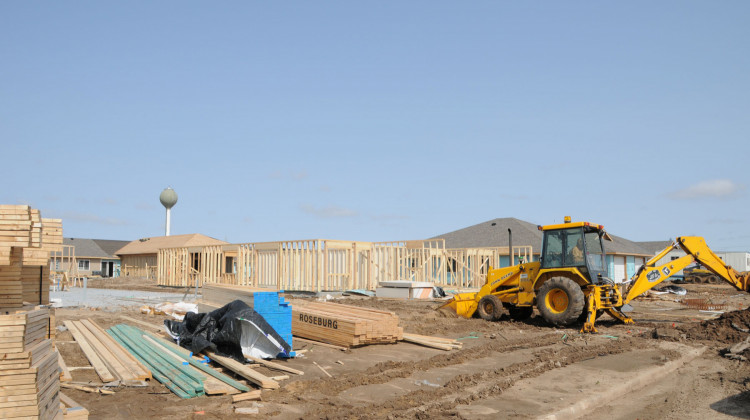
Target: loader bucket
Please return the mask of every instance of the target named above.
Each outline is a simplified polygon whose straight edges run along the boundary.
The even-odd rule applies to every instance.
[[[453,298],[448,301],[437,310],[449,310],[460,316],[467,318],[471,318],[474,314],[478,305],[475,299],[477,293],[460,293],[453,296]]]

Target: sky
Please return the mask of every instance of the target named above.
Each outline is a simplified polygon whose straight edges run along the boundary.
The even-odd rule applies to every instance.
[[[0,2],[0,141],[3,157],[0,204],[30,204],[46,217],[63,219],[64,237],[128,240],[164,235],[165,211],[157,199],[164,188],[172,187],[180,197],[171,214],[171,234],[200,233],[233,243],[310,239],[385,241],[425,239],[496,218],[513,217],[537,224],[559,223],[565,217],[602,224],[611,233],[635,241],[665,240],[686,235],[703,236],[714,251],[750,251],[748,159],[750,155],[750,1],[517,2],[399,1],[283,1]]]

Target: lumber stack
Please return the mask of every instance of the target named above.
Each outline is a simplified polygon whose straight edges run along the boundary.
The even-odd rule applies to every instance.
[[[49,324],[49,309],[39,308],[0,316],[0,368],[0,419],[22,419],[32,418],[51,419],[60,415],[58,353],[53,349],[52,340],[47,339]]]
[[[246,286],[215,284],[202,284],[202,297],[204,302],[208,304],[213,304],[218,307],[223,306],[235,300],[240,300],[244,302],[250,307],[254,307],[254,292],[275,292],[276,290],[272,289],[268,289]]]
[[[295,302],[292,311],[292,335],[312,340],[347,347],[371,344],[394,343],[403,337],[403,329],[398,326],[399,321],[398,316],[390,312],[333,303],[313,302],[301,302]]]
[[[46,219],[41,217],[40,211],[25,205],[0,205],[0,307],[21,307],[24,302],[35,304],[49,304],[49,252],[59,250],[63,243],[62,232],[62,221],[58,219]]]
[[[7,248],[7,259],[0,263],[0,307],[13,307],[15,308],[23,306],[23,286],[21,278],[22,270],[21,260],[22,258],[22,248],[15,247],[13,248]]]
[[[135,383],[151,378],[151,371],[134,357],[90,318],[78,321],[69,320],[64,322],[65,326],[70,330],[74,338],[103,382],[108,382],[119,380],[124,384]]]

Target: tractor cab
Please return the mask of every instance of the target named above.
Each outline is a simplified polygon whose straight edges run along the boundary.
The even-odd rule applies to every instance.
[[[603,226],[586,222],[570,223],[570,219],[566,217],[564,224],[549,225],[539,227],[543,232],[543,238],[541,260],[541,269],[575,268],[593,284],[601,284],[607,276],[607,271],[603,239],[611,240],[604,230]]]

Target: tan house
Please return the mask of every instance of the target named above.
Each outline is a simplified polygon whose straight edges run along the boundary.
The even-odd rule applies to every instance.
[[[120,257],[123,276],[140,276],[144,277],[155,278],[157,267],[158,253],[160,249],[191,247],[197,247],[211,245],[223,245],[228,243],[226,242],[197,233],[195,234],[176,235],[145,238],[132,241],[117,251],[116,254]]]
[[[115,252],[130,242],[126,241],[80,238],[63,238],[63,245],[74,248],[74,252],[70,253],[76,257],[63,258],[51,260],[51,270],[56,271],[66,271],[70,272],[74,271],[81,276],[94,276],[99,275],[103,277],[118,277],[121,271],[120,264],[120,259],[115,254]],[[71,267],[72,263],[76,267]]]

